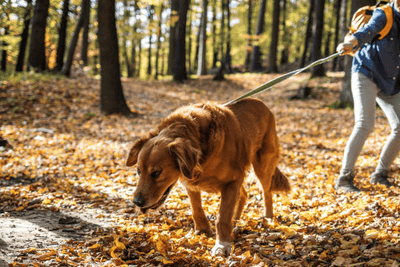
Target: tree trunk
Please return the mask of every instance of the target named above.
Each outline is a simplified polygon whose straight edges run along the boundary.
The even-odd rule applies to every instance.
[[[339,96],[339,101],[340,107],[353,106],[353,97],[351,91],[351,70],[352,60],[351,56],[343,56],[345,57],[344,66],[345,76],[343,79],[341,92]],[[362,0],[358,1],[352,1],[351,6],[351,16],[349,17],[352,17],[355,12],[361,7],[367,5],[375,5],[377,1],[373,0]]]
[[[232,72],[231,47],[231,35],[230,16],[230,1],[228,0],[222,0],[225,1],[225,5],[227,13],[227,22],[226,43],[226,47],[225,66],[226,70],[228,73],[232,73],[233,71]]]
[[[70,43],[68,49],[67,58],[65,63],[61,71],[61,75],[64,75],[68,77],[70,76],[73,62],[74,55],[80,32],[80,31],[83,26],[85,19],[85,17],[88,13],[87,9],[91,8],[90,7],[90,0],[82,0],[81,7],[81,13],[79,17],[78,22],[76,26],[72,35]]]
[[[115,0],[98,0],[98,36],[100,51],[101,77],[100,102],[101,111],[107,114],[120,113],[126,115],[130,115],[132,114],[126,103],[120,78],[120,72],[119,53],[118,40],[116,28],[115,9]]]
[[[148,78],[151,77],[152,69],[151,55],[152,51],[152,29],[153,21],[154,9],[154,5],[150,5],[149,8],[148,12],[149,28],[149,38],[148,57],[148,61],[147,72],[147,76]]]
[[[246,54],[244,66],[246,71],[249,71],[250,65],[251,56],[252,50],[252,9],[253,11],[252,3],[253,5],[252,0],[248,0],[247,27],[247,39]]]
[[[32,7],[32,0],[27,0],[27,6],[26,11],[24,17],[24,26],[23,31],[21,35],[21,39],[20,43],[18,56],[16,66],[16,72],[22,72],[23,70],[24,63],[25,59],[26,49],[29,36],[29,28],[31,19]]]
[[[49,0],[37,0],[34,9],[34,14],[32,24],[32,29],[31,33],[29,53],[28,64],[28,68],[32,67],[36,71],[40,72],[46,70],[47,66],[46,62],[45,47],[45,36],[47,20],[49,8]]]
[[[197,74],[198,76],[207,74],[206,61],[206,44],[207,34],[206,30],[207,26],[207,12],[208,2],[207,0],[203,0],[202,2],[202,6],[203,10],[202,10],[200,34],[200,39],[199,56]]]
[[[212,36],[213,44],[212,63],[212,68],[216,68],[217,67],[218,55],[217,36],[217,32],[216,17],[217,13],[216,8],[217,4],[217,0],[215,0],[213,1],[212,12]]]
[[[289,55],[290,39],[291,38],[289,33],[287,32],[286,23],[286,18],[287,10],[286,8],[287,4],[287,0],[282,0],[282,33],[281,37],[283,46],[284,47],[281,52],[281,56],[280,65],[284,65],[288,63],[289,59]]]
[[[257,25],[256,32],[256,43],[253,48],[251,59],[250,67],[250,71],[254,72],[258,71],[262,71],[261,51],[258,43],[262,33],[264,32],[265,18],[267,0],[261,0],[260,5],[260,10],[259,12]]]
[[[186,28],[187,14],[190,0],[179,0],[179,9],[178,16],[179,14],[178,26],[177,24],[178,29],[176,39],[176,49],[175,53],[176,55],[175,64],[174,81],[182,81],[187,79],[186,60]]]
[[[313,38],[312,60],[313,62],[321,58],[322,52],[322,39],[323,35],[324,19],[324,14],[325,0],[316,0],[316,20]],[[312,68],[312,77],[321,77],[325,76],[325,72],[323,64],[321,64]]]
[[[187,59],[188,69],[189,73],[193,73],[192,62],[192,23],[192,19],[193,11],[188,11],[189,13],[189,21],[187,27],[187,33],[186,33],[188,37],[187,51]],[[196,46],[195,53],[198,53],[198,45],[199,37],[196,44]],[[195,57],[195,59],[198,55],[196,54]],[[198,37],[199,35],[199,31],[197,35]],[[200,25],[199,29],[201,27]]]
[[[179,5],[180,0],[171,0],[171,5],[170,26],[170,32],[169,45],[168,66],[167,74],[170,75],[174,74],[175,69],[176,53],[176,44],[178,23],[179,19],[179,13],[178,15],[180,3]]]
[[[279,37],[280,15],[280,0],[274,0],[273,5],[274,6],[273,11],[272,33],[271,37],[270,48],[268,57],[267,72],[270,73],[274,73],[278,72],[277,63],[277,59],[278,41]]]
[[[139,71],[136,70],[138,69],[136,66],[136,49],[138,42],[137,27],[138,29],[138,18],[140,14],[140,10],[138,6],[138,2],[140,1],[136,0],[134,4],[134,8],[135,16],[134,14],[135,22],[133,26],[133,32],[131,56],[131,61],[130,61],[132,76],[133,77],[135,77],[139,76]],[[131,77],[131,76],[129,76],[127,77]]]
[[[159,14],[159,20],[157,30],[157,45],[156,52],[155,71],[155,77],[156,81],[158,79],[159,69],[159,59],[161,47],[161,42],[162,28],[161,30],[162,24],[162,14],[164,10],[164,6],[165,5],[161,4]]]
[[[343,41],[345,36],[346,35],[348,31],[347,20],[347,0],[339,0],[341,1],[340,18],[340,24],[339,28],[340,34],[338,42],[339,43]],[[344,58],[346,57],[338,57],[337,60],[337,70],[339,71],[343,71],[344,69]]]
[[[2,44],[2,52],[1,69],[4,73],[7,69],[7,50],[6,46],[8,45],[6,41],[3,41]],[[9,33],[9,25],[6,25],[4,29],[4,36],[7,36]]]
[[[335,50],[337,46],[338,46],[340,34],[340,28],[341,10],[341,0],[335,0],[334,7],[336,14],[335,29],[334,33],[335,35],[334,40],[334,44]],[[337,57],[333,59],[332,64],[332,71],[338,70],[337,69],[337,67],[338,59],[341,57]]]
[[[58,37],[59,35],[57,49],[56,61],[56,65],[54,69],[57,72],[61,71],[62,67],[63,67],[66,44],[67,27],[69,15],[69,6],[70,0],[65,0],[63,3],[63,7],[61,19],[60,24],[58,31]]]
[[[84,16],[84,17],[82,40],[81,59],[84,67],[88,65],[88,53],[89,39],[89,35],[90,15],[90,0],[88,0],[88,2],[89,8],[85,9],[86,13]]]
[[[304,41],[304,49],[301,60],[300,66],[301,68],[305,66],[307,57],[308,49],[310,41],[312,34],[312,29],[313,21],[314,23],[313,17],[315,6],[315,1],[317,0],[310,0],[310,6],[308,16],[308,20],[307,24],[306,33]]]

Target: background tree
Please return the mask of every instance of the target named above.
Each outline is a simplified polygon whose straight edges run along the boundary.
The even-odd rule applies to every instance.
[[[64,58],[66,45],[67,29],[69,13],[69,6],[70,0],[64,0],[63,3],[62,14],[60,24],[58,31],[58,42],[56,60],[56,64],[55,71],[61,71],[62,68],[64,63]]]
[[[187,79],[186,60],[186,30],[187,14],[190,0],[179,0],[179,6],[177,32],[176,40],[175,61],[174,81],[182,81]]]
[[[202,3],[201,27],[200,30],[200,40],[199,55],[198,66],[197,75],[204,75],[207,73],[206,64],[206,44],[207,34],[206,30],[207,26],[207,14],[208,2],[207,0],[203,0]]]
[[[88,52],[89,42],[90,16],[91,10],[90,6],[91,1],[89,0],[88,1],[89,8],[85,8],[86,15],[85,13],[84,15],[83,30],[82,37],[81,58],[83,66],[87,66],[88,64]]]
[[[72,35],[71,40],[69,44],[66,61],[62,68],[61,73],[61,74],[66,76],[70,76],[75,52],[80,32],[83,27],[86,18],[84,17],[91,13],[87,10],[90,9],[90,0],[82,0],[81,7],[81,12],[79,17],[78,22]]]
[[[152,62],[151,58],[152,52],[152,40],[153,34],[154,10],[154,5],[149,5],[148,8],[148,21],[149,25],[148,30],[149,30],[148,43],[148,60],[147,75],[148,79],[151,75],[152,73]]]
[[[98,0],[98,36],[100,52],[101,76],[100,103],[101,111],[107,114],[120,113],[126,115],[131,115],[132,113],[127,105],[123,92],[120,76],[119,50],[118,43],[118,38],[116,29],[115,8],[115,0]]]
[[[316,17],[314,29],[313,40],[313,46],[311,56],[312,56],[312,60],[313,62],[321,58],[322,52],[322,42],[324,23],[324,16],[325,0],[316,0],[316,8],[315,13]],[[318,77],[325,76],[325,72],[324,67],[322,64],[319,65],[312,68],[312,77]]]
[[[32,8],[32,0],[27,0],[27,3],[26,10],[24,15],[23,30],[21,34],[21,41],[20,41],[18,57],[15,70],[17,71],[15,72],[22,72],[23,70],[26,52],[27,42],[28,44],[29,32],[29,28],[31,20]]]
[[[246,54],[244,66],[246,71],[249,71],[250,62],[251,58],[251,54],[253,49],[252,46],[252,14],[253,6],[252,8],[253,3],[252,0],[248,0],[248,6],[247,4],[248,9],[247,16],[247,35]]]
[[[265,16],[267,0],[261,0],[260,3],[260,7],[256,31],[256,43],[253,48],[251,59],[250,67],[250,71],[260,71],[263,69],[261,59],[261,52],[259,44],[259,40],[261,36],[261,35],[264,31],[265,20]]]
[[[2,46],[1,53],[2,57],[1,62],[1,69],[4,73],[6,71],[7,67],[7,48],[8,44],[4,39],[2,42],[1,48]],[[9,27],[10,27],[7,23],[4,28],[4,35],[6,38],[9,34]],[[9,19],[7,14],[7,16],[6,15],[8,21]]]
[[[308,48],[312,34],[312,30],[313,22],[314,22],[313,17],[315,6],[315,1],[317,0],[310,0],[310,4],[309,8],[307,24],[306,33],[304,39],[304,48],[300,64],[300,67],[304,67],[306,63],[308,51]]]
[[[170,25],[170,29],[169,34],[170,32],[169,45],[168,67],[167,75],[168,74],[170,75],[173,74],[175,70],[176,52],[178,24],[179,18],[179,9],[180,5],[179,0],[171,0],[171,4]]]
[[[158,21],[157,32],[157,45],[156,50],[155,69],[155,76],[154,76],[157,81],[158,77],[158,76],[160,72],[159,69],[159,63],[160,51],[162,50],[161,46],[162,30],[162,25],[163,21],[162,16],[164,9],[164,4],[162,3],[159,9]],[[162,69],[161,72],[162,73],[163,73]]]
[[[280,0],[274,0],[273,5],[273,15],[272,30],[270,46],[268,57],[267,72],[271,73],[276,72],[278,71],[277,66],[277,60],[278,42],[279,38],[280,16]]]
[[[49,8],[49,0],[37,0],[34,9],[34,14],[32,22],[32,28],[31,33],[29,54],[28,63],[28,67],[32,67],[37,71],[43,71],[47,69],[45,50],[45,37],[47,20]]]

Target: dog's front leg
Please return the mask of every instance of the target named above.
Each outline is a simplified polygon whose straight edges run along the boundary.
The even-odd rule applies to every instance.
[[[216,226],[217,232],[216,243],[212,250],[212,256],[226,256],[230,254],[232,249],[231,244],[231,238],[233,227],[233,219],[238,202],[238,198],[240,194],[240,189],[241,183],[237,182],[232,182],[225,187],[221,192],[221,202],[218,221],[217,220]]]
[[[200,234],[204,233],[211,236],[212,232],[211,227],[202,207],[201,197],[201,193],[199,192],[192,191],[188,189],[187,188],[187,193],[188,193],[191,204],[192,211],[195,224],[195,232],[196,234]]]

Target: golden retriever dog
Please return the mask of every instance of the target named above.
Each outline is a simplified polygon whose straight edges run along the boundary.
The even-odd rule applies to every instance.
[[[245,205],[247,194],[243,183],[251,164],[262,186],[265,205],[265,216],[269,218],[273,217],[273,208],[272,193],[278,191],[290,191],[290,185],[287,178],[277,167],[279,155],[279,142],[277,137],[274,117],[270,110],[260,100],[248,98],[227,106],[211,103],[206,103],[186,106],[178,109],[172,113],[154,130],[134,143],[130,151],[126,162],[127,166],[137,165],[138,182],[133,201],[144,212],[148,209],[155,209],[163,204],[171,190],[178,180],[185,186],[190,200],[196,233],[212,234],[209,222],[202,207],[201,196],[201,191],[220,194],[221,198],[219,214],[216,224],[216,243],[211,252],[212,255],[228,255],[231,251],[231,237],[233,229],[234,220],[239,219]]]

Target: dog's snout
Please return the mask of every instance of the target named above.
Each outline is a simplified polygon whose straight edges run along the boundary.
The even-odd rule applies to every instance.
[[[141,194],[137,196],[133,199],[134,204],[139,207],[141,207],[145,206],[145,200],[144,198]]]

